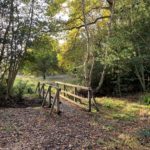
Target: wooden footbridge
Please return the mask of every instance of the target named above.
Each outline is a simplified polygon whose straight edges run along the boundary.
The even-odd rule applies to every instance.
[[[88,87],[77,85],[62,82],[48,83],[41,83],[39,82],[36,88],[36,92],[38,95],[41,100],[42,98],[42,107],[45,107],[50,108],[50,113],[51,115],[54,110],[55,107],[57,114],[60,114],[61,112],[60,106],[63,102],[65,100],[89,111],[90,113],[92,110],[92,108],[94,108],[98,111],[99,110],[96,103],[93,93],[90,87]],[[82,92],[80,91],[84,92],[84,96],[78,93]]]

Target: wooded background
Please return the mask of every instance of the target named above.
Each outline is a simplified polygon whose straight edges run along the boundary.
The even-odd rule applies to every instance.
[[[142,91],[148,91],[150,88],[150,19],[150,0],[122,0],[118,1],[112,0],[103,1],[99,0],[74,0],[70,1],[66,0],[55,0],[51,1],[43,0],[1,0],[0,3],[0,95],[7,97],[11,95],[13,86],[17,73],[26,74],[42,75],[44,79],[49,75],[58,74],[71,74],[77,80],[76,82],[83,85],[91,87],[96,95],[115,95],[119,96],[130,93]]]

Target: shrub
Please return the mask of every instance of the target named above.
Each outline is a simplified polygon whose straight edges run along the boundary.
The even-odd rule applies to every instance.
[[[4,95],[5,93],[6,95],[6,85],[2,84],[0,84],[0,97]]]
[[[150,105],[150,93],[146,93],[146,94],[142,96],[141,100],[143,101],[141,102],[147,105]]]
[[[5,98],[6,92],[6,86],[4,84],[0,84],[0,106],[5,106],[7,102],[6,102]]]
[[[26,82],[24,81],[19,80],[14,86],[13,93],[15,95],[19,101],[22,101],[23,100],[23,96],[25,93],[27,85],[27,80]]]

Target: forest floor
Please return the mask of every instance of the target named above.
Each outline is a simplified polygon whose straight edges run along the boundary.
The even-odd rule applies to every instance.
[[[37,99],[30,99],[26,100],[27,105],[24,105],[27,107],[5,108],[0,108],[0,150],[150,150],[150,107],[142,105],[122,99],[116,99],[103,97],[105,98],[96,99],[100,105],[100,112],[95,112],[89,113],[65,101],[64,100],[61,107],[62,111],[60,117],[54,112],[51,117],[49,114],[49,108],[40,108],[40,101]]]

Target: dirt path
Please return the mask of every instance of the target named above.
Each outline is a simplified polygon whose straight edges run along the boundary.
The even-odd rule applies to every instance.
[[[62,106],[63,111],[60,117],[54,113],[50,118],[49,114],[49,110],[38,106],[34,107],[18,108],[0,108],[0,150],[60,150],[80,150],[84,149],[90,150],[94,150],[121,149],[112,143],[117,143],[116,137],[118,137],[120,133],[125,132],[129,132],[127,126],[130,127],[136,128],[138,122],[117,123],[119,122],[112,120],[102,118],[104,117],[99,117],[100,122],[98,125],[95,121],[95,119],[92,114],[81,110],[75,107],[70,106],[66,101]],[[110,126],[108,125],[114,126],[115,130],[110,130],[104,127]],[[116,128],[116,125],[121,126],[120,128]]]
[[[85,112],[81,112],[75,108],[70,107],[65,103],[62,107],[63,111],[60,117],[54,113],[50,118],[48,109],[38,107],[16,108],[9,108],[0,110],[0,140],[0,145],[1,149],[12,149],[16,150],[27,149],[71,149],[75,148],[77,149],[81,149],[81,147],[88,147],[91,135],[89,131],[91,127],[88,114]]]

